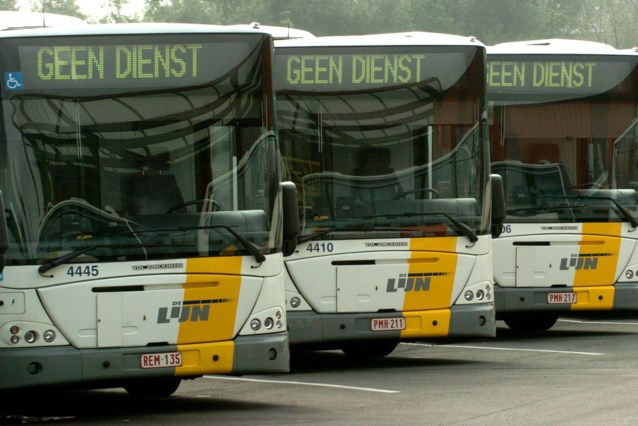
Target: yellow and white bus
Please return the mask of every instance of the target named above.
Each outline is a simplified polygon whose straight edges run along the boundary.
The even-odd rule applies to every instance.
[[[488,48],[487,82],[490,105],[490,135],[492,150],[492,171],[502,176],[505,190],[507,213],[500,238],[493,243],[496,305],[497,317],[503,319],[514,330],[524,332],[545,331],[553,326],[559,315],[577,311],[638,310],[638,253],[636,249],[638,221],[637,199],[638,181],[638,49],[618,50],[608,45],[591,42],[554,39],[500,44]]]
[[[406,33],[362,36],[322,37],[275,41],[275,50],[278,127],[282,152],[290,178],[296,185],[301,207],[302,227],[296,252],[286,260],[286,303],[291,346],[298,347],[342,349],[348,356],[381,357],[391,353],[400,341],[434,337],[495,335],[491,255],[489,147],[487,137],[485,65],[485,46],[474,38],[430,33]]]
[[[126,24],[55,29],[17,30],[0,34],[1,95],[0,189],[4,207],[0,211],[0,250],[3,254],[0,277],[0,390],[56,385],[76,385],[88,387],[125,387],[130,393],[151,396],[172,394],[182,379],[209,374],[241,374],[255,372],[286,372],[290,368],[284,297],[283,252],[294,249],[298,228],[296,193],[292,184],[282,183],[277,139],[274,132],[273,41],[269,34],[214,26]]]

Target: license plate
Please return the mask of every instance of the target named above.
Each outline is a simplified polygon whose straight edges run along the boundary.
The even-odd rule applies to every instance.
[[[163,368],[178,367],[182,365],[182,357],[180,352],[173,352],[169,353],[159,353],[141,354],[141,369],[159,368]]]
[[[565,292],[563,293],[551,293],[547,294],[547,304],[571,304],[576,302],[576,294],[572,292]]]
[[[371,331],[380,331],[405,330],[405,320],[402,316],[397,318],[377,318],[371,319]]]

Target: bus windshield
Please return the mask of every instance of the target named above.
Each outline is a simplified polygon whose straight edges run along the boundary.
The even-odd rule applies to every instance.
[[[303,218],[302,239],[332,230],[335,239],[370,238],[371,232],[378,237],[424,237],[463,234],[467,227],[473,233],[486,233],[487,223],[482,208],[486,177],[484,138],[480,123],[484,97],[483,85],[474,81],[482,72],[480,49],[469,46],[420,46],[346,47],[276,48],[278,118],[280,135],[287,168],[300,193]]]
[[[125,44],[116,36],[50,37],[9,38],[3,42],[2,67],[5,71],[2,95],[2,139],[0,159],[0,185],[4,198],[10,241],[6,264],[35,264],[70,253],[77,253],[74,262],[178,258],[276,252],[282,246],[276,222],[272,220],[279,180],[275,162],[277,146],[266,111],[270,110],[270,92],[260,75],[271,46],[258,34],[218,36],[212,44],[205,34],[130,35]]]
[[[637,213],[638,167],[637,139],[638,55],[563,55],[558,62],[553,55],[527,54],[489,54],[488,85],[490,108],[493,171],[503,176],[508,214],[507,223],[537,222],[636,222]]]

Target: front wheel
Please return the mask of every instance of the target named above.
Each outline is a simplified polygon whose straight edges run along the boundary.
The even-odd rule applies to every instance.
[[[372,340],[370,341],[355,341],[344,345],[341,349],[349,357],[360,359],[382,358],[392,353],[399,343],[397,340]]]
[[[180,384],[181,380],[180,378],[171,377],[163,378],[156,378],[138,379],[128,382],[123,386],[129,395],[140,398],[154,398],[167,397],[171,395],[176,391]]]
[[[550,329],[558,320],[558,315],[551,313],[542,313],[529,312],[525,313],[511,313],[505,314],[501,317],[512,331],[520,333],[535,333],[544,332]]]

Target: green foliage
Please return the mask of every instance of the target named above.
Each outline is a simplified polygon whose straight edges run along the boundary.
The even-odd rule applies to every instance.
[[[638,43],[638,0],[406,0],[145,0],[144,21],[220,24],[245,24],[256,21],[264,25],[289,26],[306,30],[318,36],[413,31],[441,32],[475,36],[486,44],[529,39],[560,38],[576,38],[607,42],[617,47],[631,47]],[[127,0],[111,0],[111,4],[124,2]]]
[[[81,13],[80,9],[75,0],[31,0],[31,8],[33,12],[40,12],[53,13],[77,17],[84,19],[88,19],[85,15]]]
[[[0,10],[7,11],[17,11],[18,9],[17,4],[17,0],[0,0]]]

